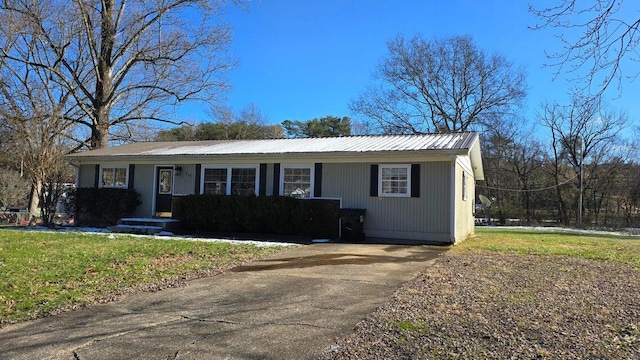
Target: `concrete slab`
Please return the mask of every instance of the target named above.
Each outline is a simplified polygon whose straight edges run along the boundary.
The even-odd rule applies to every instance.
[[[0,359],[313,359],[337,338],[349,334],[357,323],[383,303],[398,288],[432,263],[444,250],[420,246],[328,243],[302,246],[275,256],[238,267],[217,276],[191,281],[185,287],[150,293],[138,293],[109,304],[96,306],[51,317],[0,328]]]

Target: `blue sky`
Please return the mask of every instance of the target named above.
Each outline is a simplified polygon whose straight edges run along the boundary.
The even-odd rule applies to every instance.
[[[273,123],[280,123],[284,120],[306,120],[327,115],[359,117],[349,112],[348,103],[358,95],[371,80],[371,73],[380,59],[386,55],[386,42],[397,35],[409,37],[419,33],[427,39],[460,34],[471,34],[478,46],[488,52],[499,52],[516,65],[524,67],[528,75],[528,97],[524,116],[533,120],[540,104],[545,101],[567,102],[567,94],[570,84],[564,75],[552,82],[554,69],[542,66],[548,61],[544,53],[560,50],[560,43],[554,36],[554,30],[532,31],[527,27],[536,24],[536,18],[528,12],[528,1],[482,0],[451,0],[447,1],[415,0],[330,0],[318,1],[296,0],[265,0],[252,3],[249,11],[233,8],[223,17],[233,28],[234,38],[231,51],[240,61],[239,66],[229,74],[232,90],[228,95],[228,104],[238,110],[252,102]],[[640,80],[624,83],[621,92],[611,91],[609,104],[614,108],[625,111],[634,119],[639,114]],[[206,116],[196,107],[182,114],[186,120],[204,120]],[[637,72],[639,63],[632,63],[628,70]]]

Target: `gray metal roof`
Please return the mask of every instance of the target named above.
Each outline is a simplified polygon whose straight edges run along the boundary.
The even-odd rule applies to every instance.
[[[101,163],[107,161],[158,162],[202,161],[208,161],[212,158],[240,159],[244,160],[251,159],[279,159],[283,157],[314,160],[330,158],[334,161],[353,161],[353,157],[360,158],[364,156],[385,156],[388,161],[390,156],[403,162],[403,154],[418,154],[426,156],[430,154],[449,155],[469,155],[476,178],[483,181],[484,177],[478,133],[472,132],[463,133],[451,133],[412,135],[351,136],[347,137],[250,140],[225,140],[162,142],[143,142],[87,151],[69,155],[68,159],[75,163]]]
[[[352,136],[344,137],[320,138],[271,139],[261,140],[222,140],[200,141],[158,142],[144,142],[88,151],[69,155],[72,159],[112,156],[125,156],[129,157],[193,155],[249,155],[272,154],[285,154],[289,153],[302,154],[337,153],[363,153],[444,150],[458,153],[465,150],[470,150],[478,140],[478,135],[474,132],[450,133],[415,135]]]

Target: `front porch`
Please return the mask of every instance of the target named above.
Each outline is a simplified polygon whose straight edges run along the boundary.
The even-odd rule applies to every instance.
[[[127,233],[134,234],[155,235],[164,232],[170,232],[176,228],[179,222],[179,220],[168,218],[121,218],[117,225],[108,227],[108,230],[114,233]]]

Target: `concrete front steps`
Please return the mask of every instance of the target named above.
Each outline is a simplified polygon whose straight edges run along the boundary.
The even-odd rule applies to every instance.
[[[118,225],[109,227],[108,228],[111,232],[116,233],[140,234],[149,235],[155,235],[164,232],[169,232],[176,226],[179,221],[174,219],[166,218],[122,218]]]

